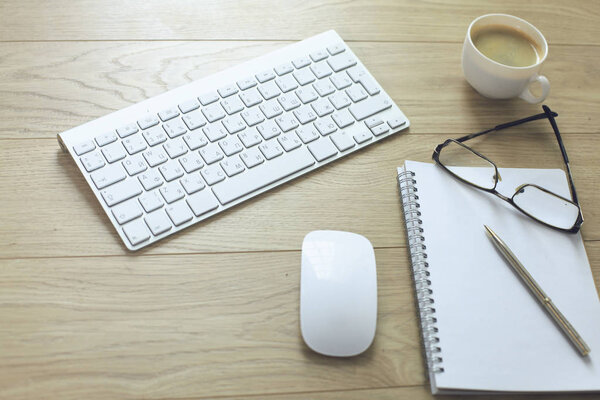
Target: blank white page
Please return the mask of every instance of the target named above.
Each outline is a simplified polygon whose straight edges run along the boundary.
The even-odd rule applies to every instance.
[[[583,391],[600,390],[600,304],[581,236],[557,231],[537,223],[497,197],[459,182],[435,164],[406,161],[405,168],[415,173],[422,216],[426,249],[430,270],[444,372],[434,374],[434,386],[441,390],[512,391],[526,392],[547,391]],[[484,223],[500,236],[591,348],[591,355],[582,358],[485,234]],[[534,169],[499,169],[502,180],[497,188],[499,192],[510,197],[521,183],[534,183],[570,198],[566,174],[562,170]]]

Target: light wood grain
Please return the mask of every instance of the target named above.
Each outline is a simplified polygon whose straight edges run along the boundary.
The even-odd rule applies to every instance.
[[[142,250],[143,254],[170,254],[174,253],[285,250],[300,249],[304,234],[315,229],[338,229],[364,234],[378,247],[405,246],[405,239],[395,178],[396,168],[406,159],[430,162],[433,148],[446,139],[446,135],[423,135],[410,132],[397,135],[258,197]],[[13,189],[0,192],[0,203],[5,205],[0,211],[4,223],[0,225],[0,254],[5,257],[126,254],[127,250],[69,156],[58,149],[52,140],[5,140],[0,150],[0,180]],[[561,168],[562,160],[558,145],[549,125],[539,123],[532,133],[506,132],[479,141],[476,147],[498,162],[499,166]],[[595,156],[600,144],[600,136],[583,134],[565,136],[565,145],[571,155],[573,172],[586,220],[583,229],[584,237],[589,240],[600,240],[600,216],[595,206],[600,200],[599,184],[600,167]],[[20,164],[19,160],[35,160],[27,170]]]
[[[143,2],[110,0],[101,2],[89,0],[41,2],[37,0],[5,1],[0,4],[0,39],[5,40],[203,40],[300,40],[326,30],[335,29],[347,40],[462,42],[468,25],[477,16],[493,12],[513,14],[530,21],[544,33],[550,43],[585,44],[600,44],[600,28],[597,23],[600,13],[600,5],[593,1],[571,1],[567,4],[561,0],[543,1],[498,0],[482,2],[477,0],[420,2],[405,0],[328,0],[254,1],[250,0],[228,1],[213,0],[200,2],[191,0],[171,1],[148,0]]]
[[[475,93],[463,79],[460,64],[461,47],[468,23],[478,15],[500,11],[525,18],[541,29],[551,46],[543,71],[553,87],[547,102],[559,115],[559,122],[586,220],[582,232],[596,285],[600,288],[600,114],[600,2],[588,1],[453,0],[444,1],[374,0],[230,1],[64,1],[0,1],[0,322],[0,399],[308,399],[432,399],[423,367],[405,237],[395,181],[395,168],[406,159],[429,161],[433,147],[444,140],[539,112],[540,107],[517,100],[491,102]],[[411,120],[411,129],[265,194],[135,254],[127,251],[69,156],[58,149],[55,134],[328,29],[337,30]],[[372,348],[358,358],[337,359],[318,356],[304,346],[298,326],[300,245],[305,234],[313,229],[335,229],[362,233],[376,246],[379,292],[378,332]],[[502,166],[562,168],[562,161],[552,132],[544,122],[486,137],[473,145]],[[564,395],[555,399],[586,399],[590,396]],[[503,399],[509,396],[479,396],[472,399]]]
[[[266,252],[250,254],[62,258],[6,261],[0,271],[0,345],[3,361],[0,365],[0,398],[32,398],[37,393],[60,399],[133,398],[209,398],[217,393],[222,396],[298,393],[356,389],[422,386],[425,382],[407,254],[404,249],[380,249],[376,251],[379,290],[377,335],[374,344],[366,353],[354,359],[337,359],[316,355],[303,344],[299,329],[299,295],[300,251]],[[596,277],[600,276],[600,242],[588,243],[588,253]],[[424,386],[415,390],[420,398],[429,397]]]
[[[0,68],[3,84],[0,90],[0,138],[54,138],[58,133],[239,63],[288,44],[275,42],[258,43],[254,42],[76,42],[67,44],[63,43],[0,43],[0,54],[4,55]],[[349,44],[411,121],[411,133],[440,133],[458,135],[471,132],[540,112],[540,106],[528,104],[518,99],[498,102],[486,99],[477,94],[463,78],[460,59],[462,45],[458,43],[379,43],[359,42]],[[579,46],[554,46],[542,72],[550,78],[552,90],[547,103],[560,114],[560,128],[564,135],[575,133],[600,133],[600,97],[600,82],[599,47]]]

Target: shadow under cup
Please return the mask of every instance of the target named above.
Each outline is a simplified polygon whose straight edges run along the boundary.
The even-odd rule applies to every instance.
[[[531,103],[539,103],[545,99],[549,91],[549,82],[547,78],[538,74],[548,54],[548,45],[540,31],[531,24],[520,18],[505,14],[488,14],[477,18],[469,26],[463,47],[462,60],[462,66],[464,75],[469,84],[483,96],[494,99],[504,99],[519,97]],[[472,34],[490,26],[503,26],[509,29],[518,31],[532,41],[538,52],[538,61],[534,64],[523,67],[518,67],[502,64],[487,57],[476,48],[473,42]],[[542,85],[542,96],[534,96],[529,89],[529,85],[537,81]]]

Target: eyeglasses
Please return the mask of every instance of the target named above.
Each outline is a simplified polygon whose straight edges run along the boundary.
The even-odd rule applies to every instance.
[[[529,217],[549,227],[566,232],[575,233],[579,231],[584,220],[577,197],[566,151],[555,120],[558,115],[544,105],[542,113],[522,119],[499,125],[493,128],[477,133],[464,136],[457,139],[449,139],[436,147],[432,156],[436,163],[453,176],[461,181],[474,187],[493,194],[510,204]],[[501,178],[496,164],[486,157],[462,143],[468,140],[485,134],[541,119],[548,119],[555,133],[566,166],[571,196],[570,200],[538,185],[527,183],[520,185],[511,197],[504,196],[495,189]],[[464,166],[478,166],[483,168],[470,168]]]

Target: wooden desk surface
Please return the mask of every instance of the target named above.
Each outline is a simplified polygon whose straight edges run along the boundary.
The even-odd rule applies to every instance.
[[[600,281],[600,127],[600,3],[591,1],[538,1],[506,0],[486,3],[470,1],[426,2],[383,0],[260,1],[80,1],[5,0],[0,7],[0,399],[138,399],[260,398],[265,399],[362,399],[431,398],[423,367],[406,244],[395,183],[395,167],[407,159],[428,161],[434,146],[446,139],[539,112],[540,106],[517,101],[491,101],[478,96],[463,79],[460,64],[462,43],[469,21],[488,12],[506,12],[529,20],[547,36],[550,50],[543,72],[553,85],[547,104],[556,110],[586,219],[582,232],[598,288]],[[127,252],[70,158],[59,150],[57,133],[269,51],[329,29],[337,29],[410,119],[411,129],[305,176],[137,253]],[[324,358],[309,351],[302,342],[298,321],[300,250],[304,234],[315,229],[348,230],[366,235],[376,247],[379,289],[378,331],[370,351],[353,359]],[[483,141],[484,150],[503,167],[561,167],[560,152],[550,129],[540,132],[523,129]]]

